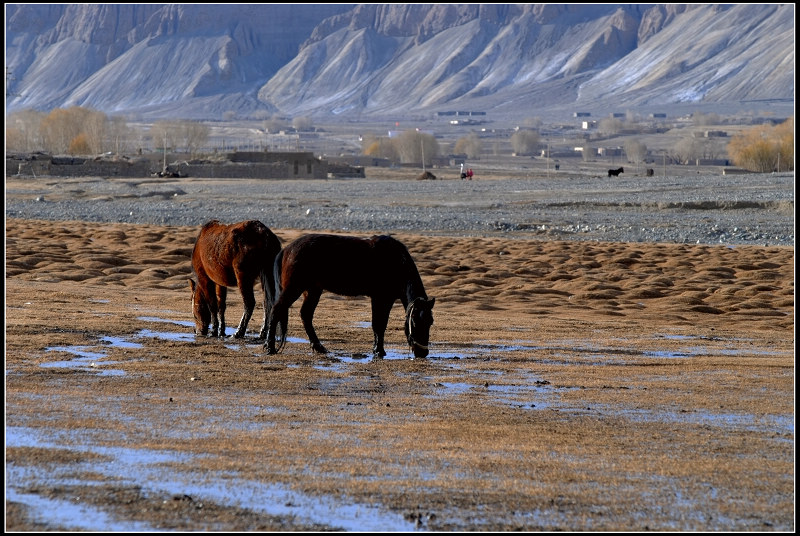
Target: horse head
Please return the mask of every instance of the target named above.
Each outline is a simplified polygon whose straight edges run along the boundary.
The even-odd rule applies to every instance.
[[[195,335],[208,335],[209,327],[211,320],[211,314],[205,298],[202,293],[198,284],[194,279],[189,278],[189,282],[192,295],[192,307],[195,324]]]
[[[415,358],[423,358],[427,356],[429,351],[429,336],[430,328],[433,323],[432,309],[436,298],[427,299],[422,297],[418,297],[410,302],[406,310],[405,333],[409,346],[412,348]]]

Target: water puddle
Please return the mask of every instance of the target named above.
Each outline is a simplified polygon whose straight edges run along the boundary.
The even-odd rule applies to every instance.
[[[102,376],[121,376],[125,374],[123,370],[104,368],[105,366],[118,364],[118,362],[112,361],[105,361],[107,354],[99,352],[90,351],[87,346],[65,346],[61,347],[50,347],[45,349],[48,353],[53,351],[67,353],[76,356],[74,359],[49,362],[40,365],[44,368],[72,368],[87,371],[91,371]]]
[[[190,342],[195,341],[195,336],[193,332],[178,332],[156,331],[148,329],[142,329],[134,336],[142,338],[156,338],[168,341],[177,341]]]
[[[337,531],[414,531],[416,526],[401,516],[370,505],[351,504],[326,497],[316,497],[292,491],[279,485],[249,480],[235,473],[219,471],[212,472],[172,469],[168,464],[180,463],[192,468],[192,455],[177,452],[81,445],[79,437],[46,437],[46,432],[22,427],[7,427],[5,446],[60,449],[69,444],[69,450],[100,454],[106,459],[98,462],[95,457],[86,456],[94,461],[50,467],[45,472],[8,464],[6,468],[6,481],[14,483],[6,489],[6,499],[20,502],[28,506],[37,520],[76,530],[99,531],[150,531],[159,529],[143,523],[121,522],[101,511],[84,505],[49,499],[23,491],[56,482],[66,485],[89,485],[102,483],[103,478],[76,480],[74,474],[96,474],[114,481],[120,486],[137,486],[142,488],[142,493],[148,495],[189,496],[194,501],[208,501],[219,505],[246,509],[274,516],[289,516],[311,524],[323,524]]]
[[[685,341],[687,346],[679,349],[663,350],[643,350],[632,347],[601,347],[591,340],[579,340],[565,341],[557,345],[537,345],[534,341],[521,339],[503,343],[477,341],[473,344],[447,347],[432,345],[431,354],[425,359],[430,362],[467,360],[478,358],[501,358],[515,352],[536,353],[547,353],[549,363],[560,357],[580,365],[626,364],[638,358],[669,359],[689,359],[697,356],[719,355],[734,356],[742,352],[737,347],[727,348],[712,348],[695,344],[698,340],[720,342],[720,339],[697,335],[655,334],[653,338],[674,341]],[[100,338],[103,347],[132,348],[143,348],[142,344],[131,339],[155,338],[175,342],[194,342],[198,340],[193,331],[194,325],[192,321],[173,320],[152,316],[141,316],[138,320],[174,325],[189,329],[178,331],[141,329],[129,338],[105,336]],[[107,354],[87,346],[53,347],[46,350],[66,352],[75,355],[75,359],[44,363],[43,367],[57,367],[90,370],[102,375],[123,375],[125,371],[106,368],[114,362],[105,361]],[[316,367],[321,370],[348,371],[348,365],[369,363],[375,360],[371,352],[358,353],[334,352],[329,353]],[[243,340],[231,339],[236,328],[228,326],[226,330],[225,346],[232,350],[251,348],[258,352],[264,344],[249,337]],[[384,360],[414,360],[412,352],[406,347],[389,348]],[[308,346],[309,340],[297,337],[287,337],[287,343]],[[768,350],[748,349],[748,353],[756,352],[760,355],[780,354]],[[368,322],[357,322],[358,326],[368,328],[372,325]]]
[[[468,383],[454,382],[442,382],[435,384],[442,394],[446,396],[469,393],[482,394],[486,396],[491,403],[500,404],[523,409],[546,409],[555,407],[559,405],[558,396],[546,381],[538,380],[530,384],[492,384],[487,382],[482,386]]]
[[[702,410],[685,411],[667,410],[657,411],[599,406],[593,406],[593,410],[600,412],[623,416],[627,419],[636,422],[678,422],[717,427],[723,429],[747,430],[756,433],[762,433],[774,434],[774,440],[784,440],[794,442],[794,417],[790,415],[757,415],[746,413],[721,413]]]
[[[40,523],[69,528],[67,530],[103,532],[107,531],[136,532],[153,531],[157,529],[145,523],[117,521],[104,512],[84,504],[78,504],[65,500],[49,499],[35,494],[18,492],[14,487],[6,487],[6,500],[26,505],[30,510],[32,519]],[[7,477],[15,472],[12,465],[10,470],[7,465]]]
[[[711,341],[724,344],[724,340],[698,335],[655,334],[654,339],[687,342],[684,348],[665,350],[643,350],[622,345],[615,347],[601,347],[591,340],[563,341],[555,345],[537,345],[531,340],[517,340],[506,343],[478,341],[474,344],[447,348],[443,345],[438,349],[432,346],[431,353],[426,362],[443,364],[445,370],[470,374],[471,383],[454,381],[435,383],[435,395],[444,397],[468,394],[482,395],[490,402],[518,408],[535,409],[576,409],[561,403],[558,391],[541,378],[531,375],[527,369],[519,369],[513,373],[496,371],[497,375],[505,374],[501,380],[492,378],[493,370],[471,370],[470,360],[498,358],[514,352],[545,353],[551,357],[561,355],[575,365],[624,364],[643,358],[664,359],[688,359],[698,356],[716,355],[733,356],[742,352],[737,348],[715,348],[697,345],[697,341]],[[125,371],[108,367],[118,363],[106,360],[105,348],[144,348],[136,339],[156,338],[169,341],[193,342],[197,340],[193,332],[193,322],[171,320],[152,316],[139,318],[144,321],[178,325],[190,329],[181,331],[142,329],[128,338],[104,336],[99,339],[100,347],[82,346],[49,347],[45,350],[72,354],[75,358],[41,364],[47,368],[73,368],[109,376],[125,375]],[[633,411],[629,417],[650,420],[681,421],[734,426],[756,421],[753,416],[725,417],[715,414],[698,412],[674,414],[667,411],[645,416]],[[334,352],[322,357],[312,366],[316,369],[341,373],[343,377],[340,382],[350,381],[347,377],[352,365],[370,363],[376,360],[371,353]],[[389,348],[384,360],[414,360],[412,352],[407,347]],[[257,354],[264,343],[249,339],[238,341],[226,340],[225,344],[229,349],[255,348]],[[297,337],[288,337],[286,343],[308,346],[309,340]],[[748,348],[748,354],[780,354],[768,350]],[[785,431],[790,427],[783,423],[767,426]],[[357,325],[369,328],[370,322],[362,322]],[[225,334],[232,335],[235,328],[229,327]],[[755,426],[763,430],[763,423]],[[429,377],[420,380],[434,381]],[[621,410],[609,410],[619,414]]]
[[[138,320],[153,322],[165,323],[169,323],[187,327],[191,328],[192,332],[194,328],[194,321],[182,321],[165,319],[158,317],[138,317]]]

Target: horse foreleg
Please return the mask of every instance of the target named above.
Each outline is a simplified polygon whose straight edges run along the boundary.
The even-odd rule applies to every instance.
[[[225,314],[227,299],[227,288],[223,285],[217,285],[216,290],[217,303],[216,304],[217,310],[216,315],[212,308],[212,317],[214,325],[213,332],[213,336],[218,337],[225,337],[226,328],[225,321]]]
[[[209,280],[205,285],[207,302],[206,306],[210,313],[210,337],[219,337],[219,288],[216,284]]]
[[[381,358],[385,356],[386,352],[384,348],[384,339],[390,313],[393,302],[385,302],[374,299],[372,301],[372,326],[374,337],[373,353],[375,358]]]
[[[327,349],[322,345],[316,334],[313,324],[313,318],[314,312],[319,302],[321,295],[321,291],[317,290],[307,291],[306,296],[301,307],[300,312],[301,318],[306,332],[309,338],[312,348],[315,352],[324,354],[328,353]]]
[[[254,310],[255,306],[255,299],[252,285],[245,284],[244,286],[240,286],[240,291],[242,296],[244,307],[244,312],[236,331],[233,336],[235,338],[243,338],[245,335],[247,326]]]

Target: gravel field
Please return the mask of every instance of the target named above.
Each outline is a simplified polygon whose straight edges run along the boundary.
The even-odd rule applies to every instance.
[[[794,245],[794,173],[774,174],[710,175],[653,177],[634,176],[609,180],[592,177],[572,177],[548,179],[439,180],[427,181],[389,179],[286,180],[136,179],[29,177],[8,177],[6,184],[6,218],[185,225],[200,225],[213,218],[228,222],[258,218],[272,228],[388,233],[407,232],[460,236],[543,238],[636,242],[783,245]]]

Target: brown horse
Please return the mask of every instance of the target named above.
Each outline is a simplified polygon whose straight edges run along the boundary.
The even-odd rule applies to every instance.
[[[225,316],[227,287],[238,287],[244,303],[244,312],[233,338],[243,338],[256,304],[253,289],[256,279],[260,280],[263,292],[264,319],[259,338],[265,338],[269,324],[268,320],[273,301],[274,282],[273,263],[281,248],[281,243],[277,236],[260,221],[253,220],[227,225],[213,219],[203,226],[196,241],[192,255],[192,267],[196,280],[190,277],[190,286],[192,293],[192,307],[195,320],[195,334],[207,336],[210,322],[212,326],[211,336],[225,337]]]
[[[313,350],[319,353],[328,353],[316,334],[312,321],[323,290],[346,296],[370,296],[374,342],[373,350],[375,358],[385,356],[384,337],[392,305],[399,299],[406,310],[405,332],[407,341],[415,356],[422,359],[428,355],[429,333],[433,320],[432,309],[436,298],[428,299],[417,267],[407,249],[402,243],[389,236],[374,236],[368,239],[326,234],[311,234],[296,239],[285,247],[275,259],[276,298],[272,311],[268,336],[265,346],[269,354],[276,354],[286,342],[289,308],[303,293],[305,297],[300,310],[301,318]],[[281,326],[280,346],[275,348],[277,324]]]

